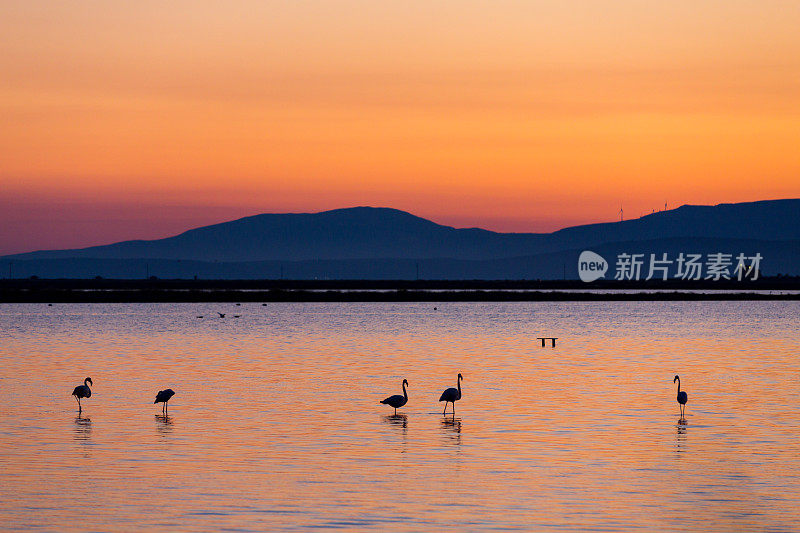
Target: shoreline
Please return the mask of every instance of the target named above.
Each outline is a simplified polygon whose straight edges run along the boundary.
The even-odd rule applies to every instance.
[[[800,301],[800,278],[766,278],[757,281],[701,281],[691,282],[670,280],[666,281],[626,282],[604,281],[591,283],[569,280],[546,281],[528,280],[493,281],[471,280],[243,280],[109,280],[102,279],[80,280],[0,279],[0,303],[88,303],[207,302],[440,302],[537,301],[731,301],[783,300]]]

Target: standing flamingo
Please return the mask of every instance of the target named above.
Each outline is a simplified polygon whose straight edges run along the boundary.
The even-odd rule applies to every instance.
[[[407,379],[403,379],[402,385],[403,391],[403,395],[393,395],[379,402],[381,403],[389,405],[395,409],[394,414],[395,415],[397,414],[396,409],[403,406],[407,403],[408,399],[406,388],[408,384]]]
[[[453,415],[455,415],[455,401],[460,400],[462,395],[461,393],[460,382],[463,378],[460,372],[457,378],[457,382],[458,388],[449,388],[444,391],[441,396],[439,401],[445,401],[445,407],[443,412],[443,416],[446,412],[447,402],[453,402]]]
[[[688,400],[688,396],[686,392],[681,390],[680,379],[678,375],[675,375],[673,382],[674,384],[677,380],[678,385],[677,394],[677,401],[680,405],[681,415],[681,419],[685,418],[684,417],[684,409],[686,404]]]
[[[168,389],[164,390],[158,391],[154,404],[156,403],[163,402],[164,404],[162,407],[162,414],[166,415],[168,408],[168,402],[175,393],[172,389]]]
[[[79,406],[79,414],[82,410],[80,400],[82,398],[87,398],[91,397],[91,390],[88,384],[93,385],[92,378],[88,377],[84,379],[84,384],[78,386],[74,388],[72,395],[75,396]]]

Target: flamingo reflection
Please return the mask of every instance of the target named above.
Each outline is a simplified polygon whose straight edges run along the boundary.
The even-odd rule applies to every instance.
[[[679,454],[686,446],[687,436],[687,424],[685,420],[681,419],[676,425],[676,450]]]
[[[90,440],[91,436],[92,427],[92,423],[91,419],[87,417],[82,417],[79,413],[74,420],[75,425],[74,432],[74,436],[75,440],[80,441],[86,441]]]
[[[158,433],[164,436],[168,435],[172,431],[174,422],[172,417],[165,415],[154,415],[157,425],[156,430],[157,428]]]
[[[461,417],[457,418],[454,416],[450,418],[446,417],[441,420],[441,426],[444,431],[445,429],[445,436],[451,441],[455,442],[455,444],[461,444],[462,421]]]
[[[397,414],[395,415],[388,415],[383,417],[384,421],[393,426],[399,427],[403,429],[404,433],[408,426],[408,417],[404,414]]]

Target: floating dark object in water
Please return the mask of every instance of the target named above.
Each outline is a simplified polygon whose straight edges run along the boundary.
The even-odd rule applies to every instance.
[[[201,315],[196,317],[199,319],[203,318],[203,315]]]
[[[555,348],[556,344],[556,340],[559,338],[555,337],[537,337],[537,339],[541,340],[542,344],[540,345],[545,348],[545,341],[547,340],[551,340],[551,347]]]
[[[221,313],[217,312],[220,318],[225,318],[226,314],[225,316],[225,313]]]
[[[54,305],[50,303],[47,305],[51,307]]]
[[[239,318],[242,316],[240,315],[233,315],[234,318]]]
[[[234,304],[237,306],[238,306],[242,305],[239,303]]]

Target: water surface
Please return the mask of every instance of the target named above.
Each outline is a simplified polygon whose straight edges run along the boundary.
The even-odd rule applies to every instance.
[[[72,530],[120,530],[173,527],[182,530],[284,530],[321,528],[419,530],[796,530],[800,528],[800,302],[517,302],[479,303],[98,304],[0,305],[0,514],[3,529]],[[455,415],[441,416],[440,391],[455,385],[458,371],[465,377]],[[399,392],[403,377],[409,379],[409,403],[396,416],[378,400]],[[685,422],[680,422],[672,377],[678,372],[689,395]],[[70,392],[89,375],[95,382],[80,416]],[[166,418],[152,402],[158,389],[170,387],[177,391]],[[557,348],[541,348],[537,336],[559,336]]]

